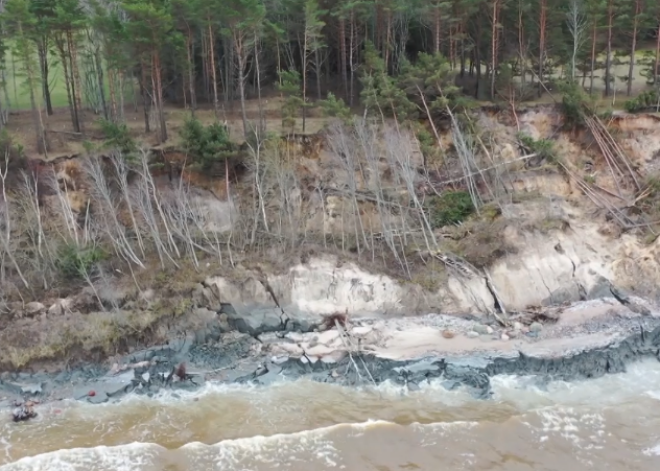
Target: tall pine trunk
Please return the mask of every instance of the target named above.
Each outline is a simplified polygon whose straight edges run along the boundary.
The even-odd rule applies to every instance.
[[[633,20],[633,30],[632,35],[631,54],[628,75],[627,94],[629,97],[632,93],[633,77],[636,56],[637,34],[638,30],[639,16],[641,13],[641,0],[635,0],[635,12]]]
[[[217,120],[219,116],[219,104],[218,97],[217,80],[215,58],[215,51],[214,42],[215,40],[209,18],[208,30],[209,50],[210,61],[209,66],[211,70],[211,75],[213,95],[213,99],[214,115]]]
[[[611,93],[611,73],[612,51],[613,21],[614,23],[614,0],[608,0],[607,13],[607,48],[606,53],[605,76],[605,96],[609,96]]]
[[[660,74],[660,17],[657,18],[658,24],[656,47],[655,61],[654,65],[653,76],[654,80],[653,81],[654,85],[658,85]]]
[[[38,51],[42,83],[43,97],[45,102],[47,113],[49,116],[53,115],[53,111],[49,81],[49,72],[48,59],[47,40],[43,36],[38,43]]]
[[[167,141],[168,137],[163,101],[163,90],[161,76],[162,73],[161,68],[160,54],[156,50],[153,55],[153,62],[154,92],[155,102],[157,107],[156,111],[158,115],[160,136],[160,142],[163,143]]]
[[[385,51],[384,57],[385,61],[385,69],[390,71],[389,65],[391,40],[392,36],[392,13],[389,8],[386,12],[386,35],[384,47]]]
[[[590,79],[589,94],[593,93],[594,81],[595,77],[596,57],[596,51],[598,26],[596,18],[595,20],[594,18],[592,28],[592,43],[591,54],[590,75]]]
[[[67,42],[69,51],[72,79],[72,91],[73,97],[76,107],[76,112],[78,120],[80,133],[84,133],[84,113],[82,107],[81,92],[81,88],[78,65],[76,45],[73,40],[73,35],[71,30],[67,30]]]
[[[349,56],[350,80],[349,106],[353,107],[354,97],[355,73],[354,61],[355,45],[357,33],[355,26],[355,18],[354,11],[351,11],[350,24],[350,33]]]
[[[244,137],[247,141],[248,135],[248,126],[246,110],[245,95],[245,58],[244,43],[243,39],[238,32],[235,31],[235,53],[237,54],[238,68],[238,81],[242,116]]]
[[[547,0],[541,0],[540,6],[539,23],[539,37],[538,78],[539,82],[538,91],[538,96],[541,97],[543,90],[544,64],[546,49],[546,40],[547,18]]]
[[[519,48],[518,49],[520,68],[521,82],[524,87],[526,80],[526,57],[527,57],[525,44],[524,37],[523,6],[522,0],[519,0],[518,9],[518,44]]]
[[[117,74],[118,82],[119,107],[118,112],[118,118],[119,122],[125,122],[124,110],[125,106],[124,99],[124,75],[123,71],[119,70]],[[133,92],[134,86],[134,80],[131,75],[131,89]],[[135,95],[134,92],[131,94]]]
[[[207,34],[200,32],[201,40],[202,40],[201,47],[202,70],[203,72],[202,76],[204,96],[207,103],[211,101],[210,98],[210,70],[208,62],[208,55]]]
[[[197,105],[196,97],[195,92],[195,77],[193,57],[194,53],[193,48],[193,43],[192,32],[190,28],[188,28],[188,33],[186,41],[186,48],[188,67],[188,80],[190,99],[191,116],[194,118]]]
[[[482,65],[481,62],[481,48],[482,28],[481,15],[477,19],[477,39],[475,47],[473,49],[474,63],[476,71],[476,77],[475,98],[478,100],[481,92]]]
[[[150,108],[151,100],[149,96],[147,85],[147,72],[145,63],[144,59],[141,59],[140,69],[141,71],[141,76],[139,82],[140,89],[140,93],[142,97],[145,128],[145,133],[151,133],[150,124]]]
[[[96,75],[99,91],[99,96],[104,117],[106,120],[109,119],[108,107],[106,101],[104,81],[104,74],[102,61],[100,48],[96,47],[94,53],[94,58],[93,58],[96,71]]]
[[[35,96],[35,72],[33,69],[32,59],[29,52],[27,42],[23,33],[23,27],[19,22],[18,40],[22,46],[20,49],[20,53],[24,68],[28,87],[32,114],[36,131],[36,146],[39,154],[46,154],[48,150],[48,146],[40,109]]]
[[[256,29],[255,29],[254,40],[254,51],[255,71],[257,91],[259,114],[259,127],[258,132],[261,133],[266,131],[266,119],[264,109],[262,105],[261,73],[259,58],[260,54],[260,44]]]
[[[345,18],[341,15],[338,20],[339,28],[339,39],[340,61],[341,74],[344,91],[345,98],[348,99],[348,86],[347,63],[346,38],[346,29]]]
[[[302,131],[304,134],[306,127],[306,120],[307,98],[307,84],[308,52],[307,54],[308,46],[308,36],[305,32],[304,38],[302,60],[302,101],[303,99],[302,108]]]
[[[322,99],[321,90],[321,68],[319,50],[317,47],[314,51],[315,57],[315,70],[316,78],[317,98],[319,101]]]
[[[433,10],[433,52],[437,55],[440,51],[441,33],[441,8],[438,3]]]
[[[493,0],[492,15],[491,47],[491,78],[490,91],[491,99],[494,99],[496,94],[496,80],[498,64],[498,48],[499,26],[499,0]]]
[[[68,58],[65,49],[65,42],[64,38],[61,38],[56,41],[56,45],[60,54],[60,58],[62,65],[65,82],[65,86],[71,119],[74,132],[80,132],[79,122],[74,98],[72,92],[72,80],[68,64],[69,64]]]
[[[112,68],[108,68],[108,82],[109,88],[110,108],[109,112],[110,116],[110,120],[115,123],[118,122],[117,110],[116,93],[116,71]]]

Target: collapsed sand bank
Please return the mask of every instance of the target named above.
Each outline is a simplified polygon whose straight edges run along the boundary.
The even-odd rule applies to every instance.
[[[625,371],[626,365],[639,358],[660,357],[660,312],[648,306],[641,312],[634,312],[612,297],[575,304],[562,309],[557,322],[545,325],[537,322],[527,325],[510,319],[506,327],[495,321],[488,324],[465,318],[435,314],[404,318],[361,318],[340,323],[329,329],[299,320],[276,323],[276,313],[238,323],[244,331],[249,324],[250,333],[232,329],[235,319],[229,319],[229,328],[221,326],[217,339],[190,337],[97,364],[62,370],[59,374],[37,373],[3,373],[0,382],[0,407],[11,407],[18,401],[36,399],[42,402],[66,399],[74,399],[97,403],[117,400],[129,393],[153,395],[165,389],[196,389],[206,382],[267,384],[306,377],[318,381],[357,386],[390,381],[415,389],[425,381],[440,379],[447,388],[467,387],[476,397],[487,398],[491,395],[489,378],[498,374],[535,375],[542,382],[554,379],[582,379]],[[187,366],[183,375],[176,369],[182,362]]]

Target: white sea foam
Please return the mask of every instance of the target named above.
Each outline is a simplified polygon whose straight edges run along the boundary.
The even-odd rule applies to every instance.
[[[99,446],[92,448],[84,448],[64,449],[21,459],[15,462],[0,467],[0,471],[105,471],[109,470],[120,471],[154,471],[159,470],[158,459],[167,451],[158,445],[145,443],[133,443],[114,447]]]
[[[185,456],[192,469],[226,470],[243,469],[254,469],[259,465],[276,467],[280,469],[289,469],[296,464],[308,463],[310,467],[319,466],[326,468],[342,468],[342,455],[335,445],[332,438],[333,434],[345,435],[349,434],[358,435],[371,428],[397,425],[384,421],[370,421],[360,423],[341,424],[293,433],[267,436],[256,436],[222,441],[213,445],[207,445],[197,442],[186,444],[180,450]]]
[[[654,399],[660,400],[660,390],[653,390],[649,391],[646,391],[645,394],[649,397],[653,398]]]
[[[660,443],[658,443],[658,444],[652,447],[642,450],[642,453],[647,456],[660,456]]]
[[[536,411],[541,421],[541,426],[536,429],[540,436],[540,441],[545,441],[547,436],[560,437],[566,440],[575,446],[582,448],[597,448],[602,446],[604,442],[605,419],[600,413],[584,413],[570,407],[550,407]]]
[[[567,381],[554,380],[544,384],[532,377],[518,376],[495,376],[491,380],[496,399],[513,403],[521,410],[526,410],[553,405],[601,407],[615,405],[643,395],[654,397],[649,391],[660,391],[660,363],[654,360],[650,360],[630,364],[625,373],[605,375],[596,379]]]

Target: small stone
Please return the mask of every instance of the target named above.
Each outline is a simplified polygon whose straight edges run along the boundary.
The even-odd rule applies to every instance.
[[[520,331],[514,330],[515,331],[511,331],[507,332],[508,337],[511,338],[516,338],[520,336]]]
[[[91,397],[92,397],[96,396],[96,392],[94,390],[90,390],[88,393],[88,396]]]
[[[521,331],[523,329],[523,325],[519,322],[514,322],[513,325],[513,329],[517,331]]]
[[[465,335],[469,338],[477,338],[479,337],[479,333],[475,331],[470,331]]]
[[[501,338],[502,341],[507,341],[511,338],[505,333],[502,333]]]
[[[442,332],[442,336],[447,339],[451,339],[455,337],[455,333],[450,330],[445,330]]]
[[[538,336],[538,332],[533,332],[529,331],[531,332],[526,333],[526,337],[527,336],[531,338],[537,338]]]
[[[544,329],[542,324],[538,322],[534,322],[529,326],[530,332],[535,332],[537,333]]]
[[[23,385],[21,388],[23,394],[33,395],[37,395],[42,393],[42,385],[40,384],[31,384],[29,385]]]
[[[488,332],[488,327],[484,325],[480,324],[473,326],[473,331],[480,335],[487,334]]]
[[[494,330],[492,327],[488,326],[486,326],[486,333],[489,334],[493,334]]]

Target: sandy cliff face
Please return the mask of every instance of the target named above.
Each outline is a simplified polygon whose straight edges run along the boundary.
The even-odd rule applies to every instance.
[[[501,204],[503,230],[496,236],[515,249],[498,258],[484,269],[461,263],[444,263],[442,282],[432,288],[364,270],[355,263],[340,262],[334,257],[320,257],[292,267],[283,274],[271,274],[266,277],[282,305],[298,311],[320,314],[346,310],[355,314],[402,314],[418,312],[484,313],[494,309],[496,296],[506,310],[523,310],[533,306],[553,305],[608,295],[608,283],[653,298],[660,280],[658,242],[647,243],[637,229],[622,230],[609,218],[606,210],[584,194],[575,176],[591,181],[612,205],[625,208],[638,196],[631,188],[621,189],[610,173],[593,141],[588,135],[558,132],[558,115],[546,109],[533,109],[519,115],[520,131],[536,139],[553,139],[557,152],[576,173],[571,177],[543,166],[526,166],[518,160],[526,153],[512,144],[518,132],[511,124],[487,115],[480,117],[480,126],[491,138],[492,158],[508,170],[499,176],[510,191],[533,196],[518,202]],[[660,121],[653,117],[614,117],[610,123],[613,135],[643,179],[655,175],[660,159]],[[318,201],[306,222],[307,230],[331,234],[352,233],[360,224],[378,228],[383,226],[382,217],[362,202],[358,219],[348,198],[337,192]],[[373,184],[375,168],[364,169],[351,178],[330,152],[322,151],[306,161],[306,167],[333,188],[351,187],[369,189]],[[217,278],[209,282],[215,285],[225,301],[245,306],[258,302],[271,303],[270,296],[260,284],[256,294],[253,282],[239,286],[225,279]],[[391,178],[385,166],[381,178]]]
[[[87,349],[112,349],[129,334],[147,342],[172,336],[173,331],[189,332],[211,322],[230,305],[237,314],[258,313],[278,325],[282,311],[317,324],[322,315],[345,311],[355,317],[389,317],[431,313],[485,316],[492,312],[533,311],[539,307],[562,305],[585,299],[615,296],[610,287],[655,300],[660,282],[660,244],[642,224],[637,203],[646,194],[615,178],[589,133],[561,131],[556,113],[550,109],[532,109],[518,114],[518,126],[509,118],[482,113],[477,124],[488,154],[481,153],[487,179],[474,178],[487,203],[478,214],[456,227],[436,227],[429,232],[420,218],[420,201],[446,189],[462,188],[464,171],[456,160],[451,135],[441,135],[445,161],[428,163],[423,173],[419,143],[414,138],[393,140],[393,132],[366,136],[369,145],[355,153],[357,142],[326,139],[325,145],[301,151],[293,149],[285,166],[269,167],[260,181],[250,170],[233,184],[230,202],[202,175],[191,186],[187,204],[195,210],[187,214],[223,253],[221,257],[205,257],[194,269],[185,264],[186,247],[175,269],[163,270],[157,262],[134,272],[141,288],[136,288],[133,278],[115,270],[74,296],[54,294],[52,298],[10,302],[8,315],[0,316],[0,339],[7,350],[21,354],[39,343],[55,346],[31,356],[48,357],[81,344]],[[650,116],[612,118],[611,132],[636,169],[643,186],[660,172],[660,121]],[[76,163],[68,160],[57,169],[58,180],[66,181],[67,192],[45,197],[45,204],[59,207],[68,197],[73,221],[86,214],[90,199]],[[528,158],[529,149],[519,147],[518,131],[536,139],[551,139],[568,172],[555,162]],[[178,199],[177,185],[161,174],[155,185],[164,202]],[[630,215],[628,228],[617,224],[609,207]],[[251,249],[245,241],[266,235],[275,236]],[[597,198],[586,196],[583,183],[589,181]],[[120,206],[118,217],[128,227],[132,223]],[[254,201],[256,180],[264,198]],[[33,332],[53,333],[48,339],[33,336]],[[112,315],[99,311],[99,300]],[[301,256],[309,246],[313,255]],[[41,301],[38,309],[28,301]]]

